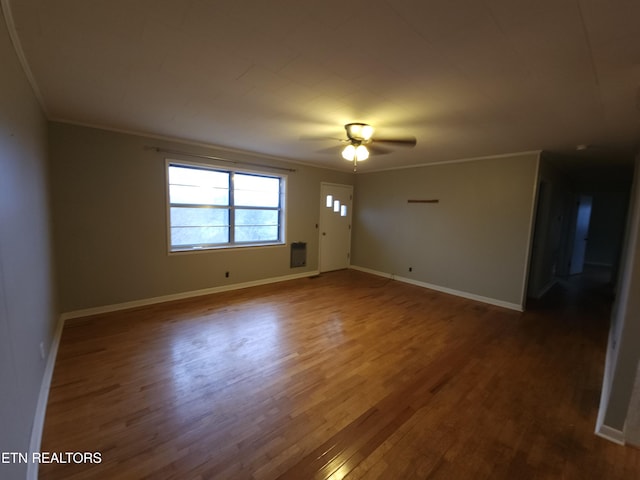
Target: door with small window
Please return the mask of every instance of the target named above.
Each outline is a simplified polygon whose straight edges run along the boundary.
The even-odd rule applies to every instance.
[[[321,195],[319,255],[319,268],[320,272],[332,271],[347,268],[350,264],[351,225],[352,213],[353,187],[348,185],[321,183]]]

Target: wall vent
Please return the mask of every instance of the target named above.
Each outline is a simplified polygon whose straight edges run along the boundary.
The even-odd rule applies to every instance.
[[[291,244],[290,267],[293,268],[306,266],[306,242],[295,242]]]

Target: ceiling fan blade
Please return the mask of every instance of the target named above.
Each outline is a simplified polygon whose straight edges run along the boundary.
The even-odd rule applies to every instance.
[[[380,146],[374,145],[367,145],[367,148],[371,154],[375,155],[379,155],[391,153],[392,150]]]
[[[340,154],[345,147],[342,145],[338,145],[336,146],[330,147],[319,150],[317,150],[318,153],[329,154]]]
[[[372,142],[380,143],[384,143],[391,144],[399,146],[414,147],[417,143],[416,137],[404,137],[402,138],[372,138]]]
[[[302,135],[301,137],[300,135],[300,140],[309,141],[307,140],[318,141],[324,141],[328,140],[344,142],[347,141],[343,138],[337,137],[324,136],[306,135]]]

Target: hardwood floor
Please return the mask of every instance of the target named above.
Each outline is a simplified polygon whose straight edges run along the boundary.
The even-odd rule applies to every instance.
[[[65,325],[50,394],[41,450],[50,452],[101,451],[101,464],[44,464],[39,467],[41,479],[298,479],[571,479],[627,479],[640,477],[640,450],[622,447],[593,435],[602,378],[608,322],[607,305],[596,294],[577,298],[552,292],[551,301],[522,314],[349,270],[303,279],[83,319]]]

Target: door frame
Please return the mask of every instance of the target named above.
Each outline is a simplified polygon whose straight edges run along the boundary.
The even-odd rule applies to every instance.
[[[569,253],[568,258],[569,262],[567,275],[577,275],[583,273],[584,267],[584,263],[588,246],[588,239],[591,217],[591,213],[593,202],[593,196],[588,194],[577,193],[571,220],[571,234],[569,240]],[[581,208],[586,200],[589,206],[587,216],[586,227],[586,231],[582,232],[579,225],[582,211]],[[581,253],[579,261],[579,268],[576,267],[576,257],[577,245],[583,243],[583,248],[577,252]]]

